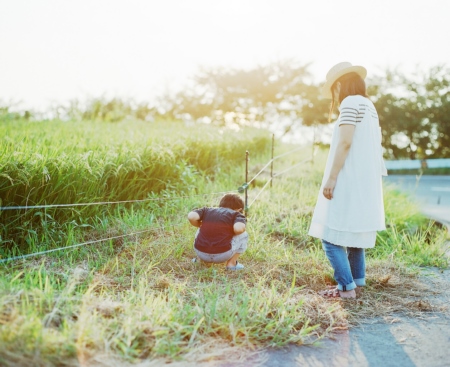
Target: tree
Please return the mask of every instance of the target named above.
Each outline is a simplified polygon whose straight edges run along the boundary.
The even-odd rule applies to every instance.
[[[446,157],[450,158],[450,68],[440,65],[431,69],[426,78],[426,82],[424,86],[424,102],[425,106],[424,111],[424,124],[427,128],[426,130],[430,138],[431,143],[428,147],[427,154],[432,157]]]
[[[173,108],[169,111],[171,116],[194,121],[206,121],[223,126],[250,125],[269,129],[282,135],[294,132],[301,126],[314,126],[328,124],[328,113],[330,101],[321,98],[319,86],[313,83],[308,69],[309,65],[287,60],[256,67],[252,69],[229,69],[225,68],[203,69],[195,76],[191,85],[173,98],[169,104]],[[368,93],[378,109],[386,158],[404,158],[417,159],[450,156],[450,121],[449,70],[440,65],[427,72],[417,72],[411,77],[406,77],[399,69],[385,70],[383,77],[378,76],[368,81]]]
[[[378,110],[383,137],[383,145],[386,150],[386,156],[390,158],[405,158],[416,159],[440,157],[450,157],[450,133],[450,82],[448,70],[441,66],[437,66],[426,72],[418,72],[410,79],[397,70],[386,70],[384,77],[373,80],[369,92]]]
[[[219,68],[213,69],[202,69],[194,79],[194,84],[189,88],[177,94],[174,100],[174,115],[194,120],[207,119],[213,123],[220,125],[254,125],[287,133],[300,124],[309,126],[318,123],[327,123],[322,107],[317,86],[314,85],[307,66],[290,60],[273,63],[248,70]]]

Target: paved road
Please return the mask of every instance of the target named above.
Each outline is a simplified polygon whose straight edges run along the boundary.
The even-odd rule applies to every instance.
[[[387,184],[396,186],[400,189],[411,194],[411,195],[419,204],[421,209],[424,214],[445,224],[450,228],[450,176],[422,176],[420,177],[412,175],[391,175],[384,178],[384,180]]]

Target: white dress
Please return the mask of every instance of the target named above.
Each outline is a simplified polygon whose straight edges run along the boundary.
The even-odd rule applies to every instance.
[[[382,188],[382,175],[388,175],[382,158],[381,133],[377,112],[373,104],[368,98],[359,95],[345,97],[340,106],[340,115],[335,124],[325,171],[308,234],[333,244],[346,247],[370,248],[375,246],[376,232],[385,229],[385,219]],[[328,179],[335,155],[340,133],[339,125],[350,124],[356,126],[350,150],[343,166],[338,176],[332,200],[326,199],[323,195],[323,187]]]

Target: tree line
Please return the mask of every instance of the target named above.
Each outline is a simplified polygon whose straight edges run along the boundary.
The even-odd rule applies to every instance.
[[[328,124],[329,101],[320,97],[320,83],[315,82],[308,65],[291,59],[247,69],[218,67],[200,69],[187,86],[175,94],[160,95],[151,103],[137,103],[133,100],[96,98],[83,103],[71,100],[66,106],[53,106],[49,114],[53,119],[105,121],[114,122],[126,119],[138,119],[150,121],[164,119],[209,123],[225,127],[242,126],[255,126],[277,131],[279,136],[290,134],[301,126],[316,126]],[[367,80],[368,94],[375,104],[379,115],[386,158],[391,159],[408,158],[413,159],[450,157],[450,68],[445,65],[439,65],[427,70],[418,70],[411,76],[407,76],[399,69],[388,69]],[[21,118],[33,119],[33,114],[28,111],[14,112],[7,106],[0,106],[0,119],[7,120]]]

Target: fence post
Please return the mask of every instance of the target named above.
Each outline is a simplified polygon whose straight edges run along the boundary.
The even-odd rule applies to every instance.
[[[316,133],[316,123],[314,123],[313,128],[313,135],[312,146],[312,150],[311,163],[313,166],[314,162],[315,149]]]
[[[272,142],[271,159],[271,165],[270,180],[270,187],[272,187],[273,175],[273,166],[274,150],[274,134],[272,134]]]
[[[248,180],[248,167],[249,157],[249,153],[250,152],[246,151],[246,156],[245,175],[245,206],[244,211],[245,215],[247,215],[248,203],[248,190],[247,192],[248,186],[247,184]]]

